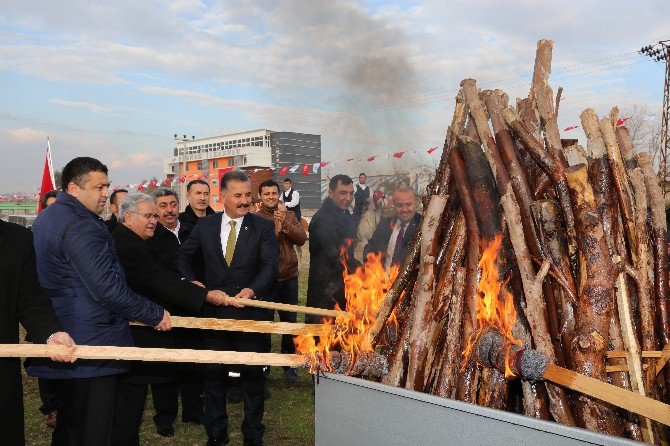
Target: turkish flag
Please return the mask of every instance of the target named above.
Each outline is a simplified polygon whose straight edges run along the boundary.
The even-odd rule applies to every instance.
[[[308,175],[310,170],[310,165],[308,164],[304,164],[302,168],[302,175]]]
[[[349,158],[345,161],[349,162],[354,160],[354,158]]]
[[[402,158],[403,154],[404,156],[405,151],[400,151],[402,152],[397,152],[393,154],[393,157],[396,158]]]
[[[181,183],[184,183],[186,178],[185,176],[181,176],[178,181]]]
[[[616,124],[617,127],[622,125],[631,118],[627,117],[626,118],[622,118],[618,119],[617,123]]]
[[[328,162],[320,162],[320,167],[324,167],[328,165],[330,163]]]
[[[373,161],[376,157],[377,156],[371,156],[367,158],[368,163],[369,162]]]
[[[290,167],[291,166],[287,166],[283,167],[280,171],[280,175],[282,176],[286,175]]]
[[[574,126],[570,126],[565,128],[563,131],[570,131],[575,129],[579,127],[580,126],[576,125]]]
[[[47,148],[42,180],[41,185],[39,196],[38,205],[38,213],[42,212],[41,200],[42,196],[51,191],[55,189],[55,184],[52,162],[51,158],[50,143],[48,138],[47,141]]]
[[[427,150],[428,155],[429,154],[433,154],[432,153],[437,150],[438,147],[432,147]]]

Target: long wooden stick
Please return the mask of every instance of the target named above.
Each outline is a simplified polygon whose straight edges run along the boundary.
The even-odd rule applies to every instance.
[[[290,354],[266,353],[202,350],[150,348],[105,346],[92,346],[78,345],[74,349],[64,346],[33,344],[0,344],[0,357],[51,357],[56,355],[73,356],[79,359],[101,359],[170,362],[180,362],[222,364],[264,365],[273,366],[298,366],[306,364],[307,359],[304,355]]]
[[[667,425],[670,425],[670,406],[661,402],[607,383],[549,363],[543,377],[549,381],[553,382],[600,400]]]
[[[295,335],[320,333],[323,324],[311,324],[280,322],[245,320],[223,319],[171,316],[170,319],[173,328],[206,329],[213,330],[248,332],[279,334],[290,334]],[[131,325],[143,326],[144,324],[132,321]]]
[[[236,300],[244,305],[244,306],[292,312],[328,317],[338,317],[342,312],[340,311],[297,305],[286,304],[252,299],[240,299]]]

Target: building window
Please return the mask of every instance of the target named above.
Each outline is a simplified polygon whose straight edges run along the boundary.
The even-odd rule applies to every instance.
[[[203,171],[205,167],[204,168],[204,163],[203,161],[199,161],[197,167],[197,169]]]
[[[217,167],[218,169],[218,160],[214,160],[212,163],[212,167],[216,169]]]

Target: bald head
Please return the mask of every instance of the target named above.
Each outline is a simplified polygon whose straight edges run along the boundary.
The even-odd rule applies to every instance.
[[[398,189],[393,193],[392,198],[393,207],[397,217],[403,222],[407,222],[412,219],[416,211],[417,205],[414,193],[411,189],[404,187]]]

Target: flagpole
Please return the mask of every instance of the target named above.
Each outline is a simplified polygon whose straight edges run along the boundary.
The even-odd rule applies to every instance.
[[[50,144],[50,139],[51,138],[47,137],[47,155],[51,180],[52,183],[55,189],[59,188],[58,187],[55,182],[55,178],[54,173],[52,158]]]

